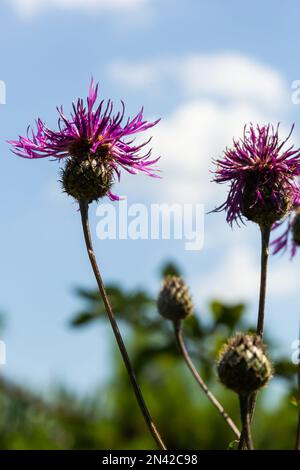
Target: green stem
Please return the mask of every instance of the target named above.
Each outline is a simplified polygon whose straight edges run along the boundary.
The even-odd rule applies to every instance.
[[[237,438],[240,439],[240,433],[237,427],[218,400],[208,388],[206,384],[200,375],[197,371],[187,350],[184,341],[182,333],[181,322],[174,322],[174,328],[176,340],[179,348],[187,365],[192,373],[194,377],[208,398],[218,411],[231,429]]]
[[[84,236],[87,250],[90,261],[98,286],[110,323],[122,357],[136,397],[136,399],[148,428],[156,443],[161,450],[166,450],[166,447],[153,421],[149,412],[138,383],[128,354],[120,332],[102,279],[97,263],[92,244],[88,216],[88,202],[82,199],[79,203]]]

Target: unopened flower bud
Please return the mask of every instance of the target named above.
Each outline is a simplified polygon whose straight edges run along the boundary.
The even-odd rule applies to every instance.
[[[265,353],[265,348],[260,337],[255,335],[250,335],[238,334],[231,338],[221,352],[217,368],[220,380],[225,386],[241,395],[248,395],[262,387],[267,383],[272,376],[273,369],[270,361]]]
[[[84,158],[76,157],[70,157],[67,161],[65,167],[62,172],[62,184],[66,193],[78,200],[84,200],[91,202],[99,199],[105,196],[110,189],[113,183],[113,169],[108,163],[107,158],[99,158],[99,155],[93,156],[90,155]]]
[[[167,276],[165,279],[157,300],[157,305],[158,311],[163,317],[176,322],[183,319],[187,317],[193,313],[193,306],[192,299],[187,286],[184,280],[177,276]]]

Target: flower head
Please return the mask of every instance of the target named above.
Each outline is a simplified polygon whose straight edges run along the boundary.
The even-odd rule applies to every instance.
[[[228,342],[221,350],[217,368],[220,381],[227,387],[239,394],[243,395],[247,395],[257,390],[265,385],[272,378],[273,369],[272,365],[265,352],[265,348],[260,336],[242,334],[238,333],[234,337],[230,338]]]
[[[84,183],[84,189],[87,185],[87,179],[92,184],[95,180],[95,175],[101,174],[103,180],[103,165],[105,165],[106,173],[104,177],[105,182],[104,186],[110,188],[114,178],[120,179],[120,172],[122,168],[131,173],[143,172],[151,176],[156,176],[154,165],[160,158],[151,159],[151,150],[143,154],[143,149],[151,139],[139,145],[134,143],[133,135],[143,132],[156,125],[160,121],[148,122],[143,118],[143,109],[132,119],[124,120],[125,107],[122,101],[122,111],[114,114],[111,99],[106,104],[103,100],[96,104],[98,96],[98,86],[91,80],[89,95],[85,106],[83,99],[78,99],[77,103],[72,103],[73,111],[68,119],[64,113],[62,107],[57,108],[59,115],[58,130],[50,130],[40,118],[36,122],[36,131],[28,129],[26,137],[20,136],[18,141],[9,141],[15,154],[25,158],[34,159],[46,157],[52,157],[56,159],[67,159],[66,170],[71,159],[71,167],[76,169],[76,176],[88,168],[89,174]],[[119,199],[108,190],[108,194],[111,199]],[[97,190],[91,200],[97,199]],[[74,192],[73,196],[78,197],[78,191]],[[73,186],[74,180],[74,173],[71,179]],[[67,177],[63,173],[63,180]],[[67,184],[67,192],[70,185]],[[80,184],[78,188],[81,192]]]
[[[157,306],[159,314],[165,318],[176,322],[184,319],[193,313],[193,303],[188,287],[183,279],[176,275],[170,275],[165,278],[157,300]]]
[[[233,140],[233,147],[225,150],[223,158],[216,161],[215,182],[220,183],[230,182],[230,188],[226,201],[214,211],[226,210],[227,214],[227,221],[230,223],[242,221],[244,217],[257,223],[272,225],[289,212],[300,195],[300,191],[295,179],[300,173],[300,149],[296,149],[292,146],[284,148],[294,128],[283,142],[279,138],[279,124],[275,129],[271,124],[264,126],[245,126],[243,138],[239,141]]]

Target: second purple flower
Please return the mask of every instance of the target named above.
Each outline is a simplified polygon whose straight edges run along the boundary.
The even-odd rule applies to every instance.
[[[293,129],[285,140],[279,140],[279,124],[275,129],[271,124],[263,126],[245,126],[243,138],[239,141],[233,140],[233,147],[225,150],[223,158],[216,161],[215,182],[220,183],[230,183],[227,199],[216,211],[226,210],[227,214],[228,223],[243,221],[243,217],[260,224],[271,226],[287,214],[294,206],[300,195],[299,188],[295,178],[300,175],[300,149],[294,149],[293,145],[285,148]]]

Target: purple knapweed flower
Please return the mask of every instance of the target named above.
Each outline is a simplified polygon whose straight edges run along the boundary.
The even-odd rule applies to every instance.
[[[20,136],[18,141],[8,141],[13,147],[14,153],[24,158],[35,159],[46,157],[51,157],[58,160],[67,159],[62,180],[65,191],[77,199],[84,198],[90,201],[97,199],[106,194],[113,200],[119,199],[109,190],[115,178],[120,179],[120,172],[122,168],[133,174],[140,172],[146,173],[150,176],[156,176],[156,170],[154,166],[159,159],[150,159],[151,150],[143,154],[144,148],[151,140],[135,145],[133,135],[146,131],[156,125],[160,121],[148,122],[143,118],[143,109],[132,119],[124,120],[125,107],[122,101],[122,112],[113,115],[113,104],[110,99],[106,104],[103,99],[99,104],[95,104],[98,97],[98,86],[91,80],[89,95],[85,106],[83,99],[78,99],[77,103],[72,103],[73,111],[68,119],[65,115],[62,107],[58,108],[59,116],[57,131],[49,129],[40,118],[36,122],[36,131],[28,129],[26,137]]]
[[[257,223],[271,226],[287,214],[300,196],[300,191],[295,179],[300,173],[300,149],[294,149],[293,145],[284,150],[284,147],[293,132],[293,126],[290,133],[284,141],[279,140],[279,125],[275,128],[269,124],[268,125],[252,127],[253,125],[245,126],[243,138],[239,140],[233,140],[233,147],[225,150],[224,157],[214,162],[217,166],[214,181],[218,183],[230,182],[230,187],[226,201],[214,211],[226,210],[228,223],[243,221],[244,217]]]
[[[290,213],[287,219],[279,222],[273,226],[273,231],[280,227],[284,224],[286,224],[285,229],[282,234],[272,241],[271,245],[273,248],[273,254],[276,254],[280,252],[284,252],[288,249],[290,250],[291,258],[295,256],[297,249],[300,245],[300,198],[296,203],[292,213]]]

